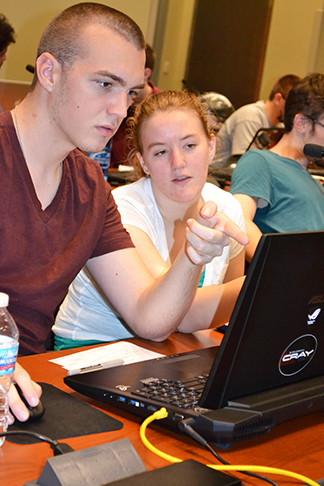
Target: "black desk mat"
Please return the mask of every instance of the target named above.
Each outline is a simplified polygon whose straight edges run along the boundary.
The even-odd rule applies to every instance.
[[[16,420],[13,425],[9,426],[8,430],[32,431],[40,434],[55,440],[117,430],[122,429],[123,423],[98,410],[90,405],[55,387],[46,383],[38,383],[42,386],[43,392],[41,400],[45,408],[45,412],[42,418],[37,421],[26,423],[21,423]],[[12,435],[14,436],[6,436],[8,441],[21,444],[26,444],[37,443],[40,441],[32,437]]]

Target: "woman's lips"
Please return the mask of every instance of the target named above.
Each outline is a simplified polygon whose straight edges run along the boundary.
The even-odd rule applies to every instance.
[[[178,176],[178,177],[173,179],[172,182],[178,184],[184,184],[190,179],[192,178],[189,176],[185,176],[185,175],[183,176]]]

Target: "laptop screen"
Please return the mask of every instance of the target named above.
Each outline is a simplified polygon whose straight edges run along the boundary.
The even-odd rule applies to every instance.
[[[222,343],[210,372],[209,379],[200,403],[203,407],[216,409],[226,406],[231,400],[324,374],[323,350],[324,346],[324,231],[312,232],[263,235],[260,241],[232,315]]]

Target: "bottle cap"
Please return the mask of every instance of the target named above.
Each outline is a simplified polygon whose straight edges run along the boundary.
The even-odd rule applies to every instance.
[[[7,307],[9,303],[9,296],[5,293],[1,293],[0,291],[0,307]]]

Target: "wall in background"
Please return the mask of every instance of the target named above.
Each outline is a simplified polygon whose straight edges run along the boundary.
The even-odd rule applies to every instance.
[[[324,0],[274,0],[273,9],[259,97],[266,98],[275,80],[279,77],[290,72],[302,76],[306,75],[309,71],[318,70],[324,72],[324,29],[322,20],[324,5]],[[28,64],[34,64],[37,45],[41,34],[46,24],[60,11],[76,1],[58,0],[54,2],[47,0],[2,0],[0,9],[9,19],[17,33],[17,42],[9,47],[7,60],[1,69],[0,74],[1,79],[22,81],[28,84],[33,76],[24,68]],[[165,30],[161,52],[155,79],[160,89],[181,89],[185,71],[195,0],[168,0]],[[101,2],[123,11],[132,17],[141,26],[149,43],[153,44],[156,19],[159,0],[100,0]],[[221,49],[221,45],[214,48]]]
[[[272,10],[273,0],[250,0],[246,2],[239,0],[233,0],[226,2],[222,0],[197,0],[195,9],[191,40],[185,75],[186,85],[189,89],[201,92],[215,91],[224,95],[238,108],[257,98],[259,94],[261,79]]]
[[[294,74],[303,77],[309,72],[316,71],[320,71],[324,72],[324,60],[323,56],[324,40],[324,33],[322,23],[324,0],[274,0],[272,15],[260,91],[260,98],[265,99],[267,98],[276,79],[286,74]]]
[[[0,11],[6,16],[16,32],[16,43],[9,46],[8,53],[8,58],[2,67],[0,73],[0,78],[4,80],[12,80],[21,81],[29,83],[32,79],[32,74],[28,73],[24,67],[28,64],[35,65],[35,60],[37,47],[40,37],[46,25],[57,13],[71,5],[75,4],[76,0],[55,0],[55,2],[48,0],[1,0]],[[154,38],[155,24],[159,0],[100,0],[100,2],[117,9],[125,13],[135,20],[141,27],[148,42],[152,43]]]
[[[192,22],[195,4],[195,0],[169,0],[168,5],[168,11],[166,21],[164,39],[161,57],[159,64],[159,71],[157,77],[157,83],[159,88],[163,90],[170,89],[178,90],[183,88],[182,81],[184,77],[190,39]]]

